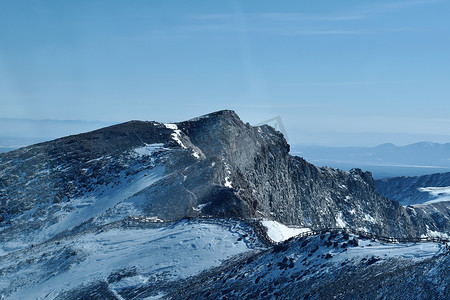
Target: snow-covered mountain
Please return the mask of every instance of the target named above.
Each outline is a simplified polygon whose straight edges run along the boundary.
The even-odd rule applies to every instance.
[[[370,172],[354,169],[349,172],[328,168],[319,168],[298,157],[289,155],[289,146],[281,133],[268,126],[253,127],[244,123],[233,111],[221,111],[174,124],[134,121],[30,146],[0,155],[0,297],[48,299],[138,299],[167,295],[180,290],[180,284],[212,267],[221,267],[244,257],[253,259],[279,242],[306,231],[342,228],[355,232],[362,231],[382,236],[408,239],[449,233],[450,223],[441,221],[447,216],[438,210],[431,212],[402,205],[377,194]]]
[[[269,126],[253,127],[242,122],[234,112],[222,111],[192,120],[175,124],[135,121],[24,148],[0,155],[0,179],[3,229],[0,233],[4,251],[40,242],[79,228],[90,228],[125,218],[130,215],[142,215],[162,220],[177,220],[187,217],[258,217],[272,219],[283,223],[316,229],[338,227],[346,227],[376,232],[385,235],[419,236],[426,233],[426,226],[412,220],[412,216],[398,203],[381,197],[376,193],[370,174],[357,170],[348,172],[327,168],[318,168],[302,159],[289,155],[289,146],[281,134]]]

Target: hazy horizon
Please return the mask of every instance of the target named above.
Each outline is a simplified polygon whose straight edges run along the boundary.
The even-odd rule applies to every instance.
[[[0,118],[0,146],[10,146],[19,141],[25,141],[18,145],[20,147],[30,145],[37,142],[47,141],[70,135],[83,133],[120,123],[122,122],[110,122],[78,120],[52,120],[50,119],[42,120],[19,118]],[[287,128],[284,134],[287,135],[288,143],[292,146],[309,146],[332,147],[375,147],[384,144],[393,144],[398,147],[419,143],[426,142],[445,144],[450,142],[450,136],[442,135],[398,134],[392,133],[388,134],[376,133],[357,133],[339,132],[341,133],[325,132],[301,131],[295,135],[291,128]],[[164,122],[177,122],[185,120],[167,120]],[[153,121],[162,122],[161,120],[141,120],[144,121]],[[12,139],[10,143],[6,138]],[[256,122],[250,125],[255,126],[255,123],[261,123]],[[248,122],[244,118],[243,122]],[[299,136],[304,139],[298,139]],[[359,141],[352,143],[355,140]]]
[[[385,143],[403,145],[424,141],[443,143],[450,142],[449,126],[450,122],[450,76],[450,42],[446,37],[450,30],[450,2],[441,0],[365,1],[276,2],[242,1],[174,1],[166,2],[138,1],[131,3],[123,1],[96,1],[56,2],[45,1],[2,1],[0,7],[0,118],[10,120],[3,126],[0,136],[23,136],[27,134],[37,138],[56,138],[134,119],[167,122],[181,121],[222,109],[233,109],[246,122],[253,124],[278,116],[282,118],[290,143],[335,146],[373,146]],[[48,120],[81,120],[54,123],[68,128],[51,128]],[[14,128],[17,119],[41,120]]]

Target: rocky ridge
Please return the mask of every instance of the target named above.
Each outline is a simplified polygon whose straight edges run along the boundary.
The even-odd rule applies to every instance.
[[[281,133],[268,126],[253,127],[245,123],[232,111],[220,111],[199,118],[174,124],[134,121],[27,147],[0,155],[0,167],[1,240],[6,241],[28,231],[42,229],[61,222],[65,217],[82,208],[97,210],[79,219],[79,224],[71,223],[62,229],[66,229],[88,223],[94,226],[138,214],[161,220],[176,220],[188,217],[231,217],[272,219],[282,223],[315,229],[341,227],[372,232],[385,236],[419,236],[427,233],[427,227],[439,231],[447,229],[421,217],[397,203],[381,196],[376,192],[371,174],[357,169],[346,172],[329,168],[319,168],[298,157],[289,155],[289,146]],[[135,188],[126,192],[120,197],[103,199],[109,193],[116,195],[134,184]],[[53,230],[44,238],[49,238],[62,232]]]

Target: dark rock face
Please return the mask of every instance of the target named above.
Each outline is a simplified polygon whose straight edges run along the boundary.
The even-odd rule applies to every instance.
[[[24,148],[0,155],[0,188],[1,226],[5,228],[0,239],[4,240],[22,230],[36,230],[56,223],[61,219],[56,216],[63,206],[68,212],[67,204],[84,197],[94,197],[94,202],[114,187],[132,181],[136,174],[161,172],[159,179],[132,191],[94,215],[89,215],[90,219],[80,219],[80,224],[84,222],[99,223],[138,212],[161,219],[172,220],[188,217],[208,216],[223,217],[265,217],[285,223],[320,229],[325,228],[345,227],[373,232],[385,236],[417,236],[426,233],[425,225],[429,222],[422,217],[410,218],[410,213],[397,202],[386,199],[377,193],[370,173],[355,169],[349,173],[329,168],[318,168],[299,157],[289,156],[289,146],[281,134],[269,126],[253,127],[242,122],[233,111],[220,111],[196,119],[174,124],[133,121],[84,134],[64,138]],[[160,145],[146,155],[136,155],[136,149],[156,144]]]
[[[421,229],[413,226],[408,215],[401,205],[381,197],[375,192],[372,178],[370,173],[355,169],[349,173],[327,168],[318,168],[297,157],[289,156],[289,146],[281,134],[268,126],[252,127],[242,122],[233,112],[226,111],[214,114],[195,122],[184,122],[179,124],[179,128],[189,136],[192,143],[198,146],[207,158],[222,159],[232,170],[230,177],[233,187],[233,193],[241,202],[247,216],[262,216],[271,218],[287,224],[293,224],[316,228],[341,227],[362,228],[385,235],[417,235]],[[211,205],[207,211],[214,215],[217,205]],[[220,180],[221,176],[227,176],[223,173],[215,177]],[[381,220],[384,225],[380,226]]]

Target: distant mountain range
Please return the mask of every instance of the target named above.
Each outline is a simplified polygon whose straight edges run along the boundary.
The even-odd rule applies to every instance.
[[[404,176],[414,176],[445,172],[450,172],[450,143],[442,144],[426,142],[421,142],[405,146],[396,146],[392,144],[385,144],[375,147],[333,147],[293,145],[291,148],[291,154],[300,156],[314,164],[320,166],[328,166],[348,170],[355,167],[370,171],[376,179],[389,177]]]

